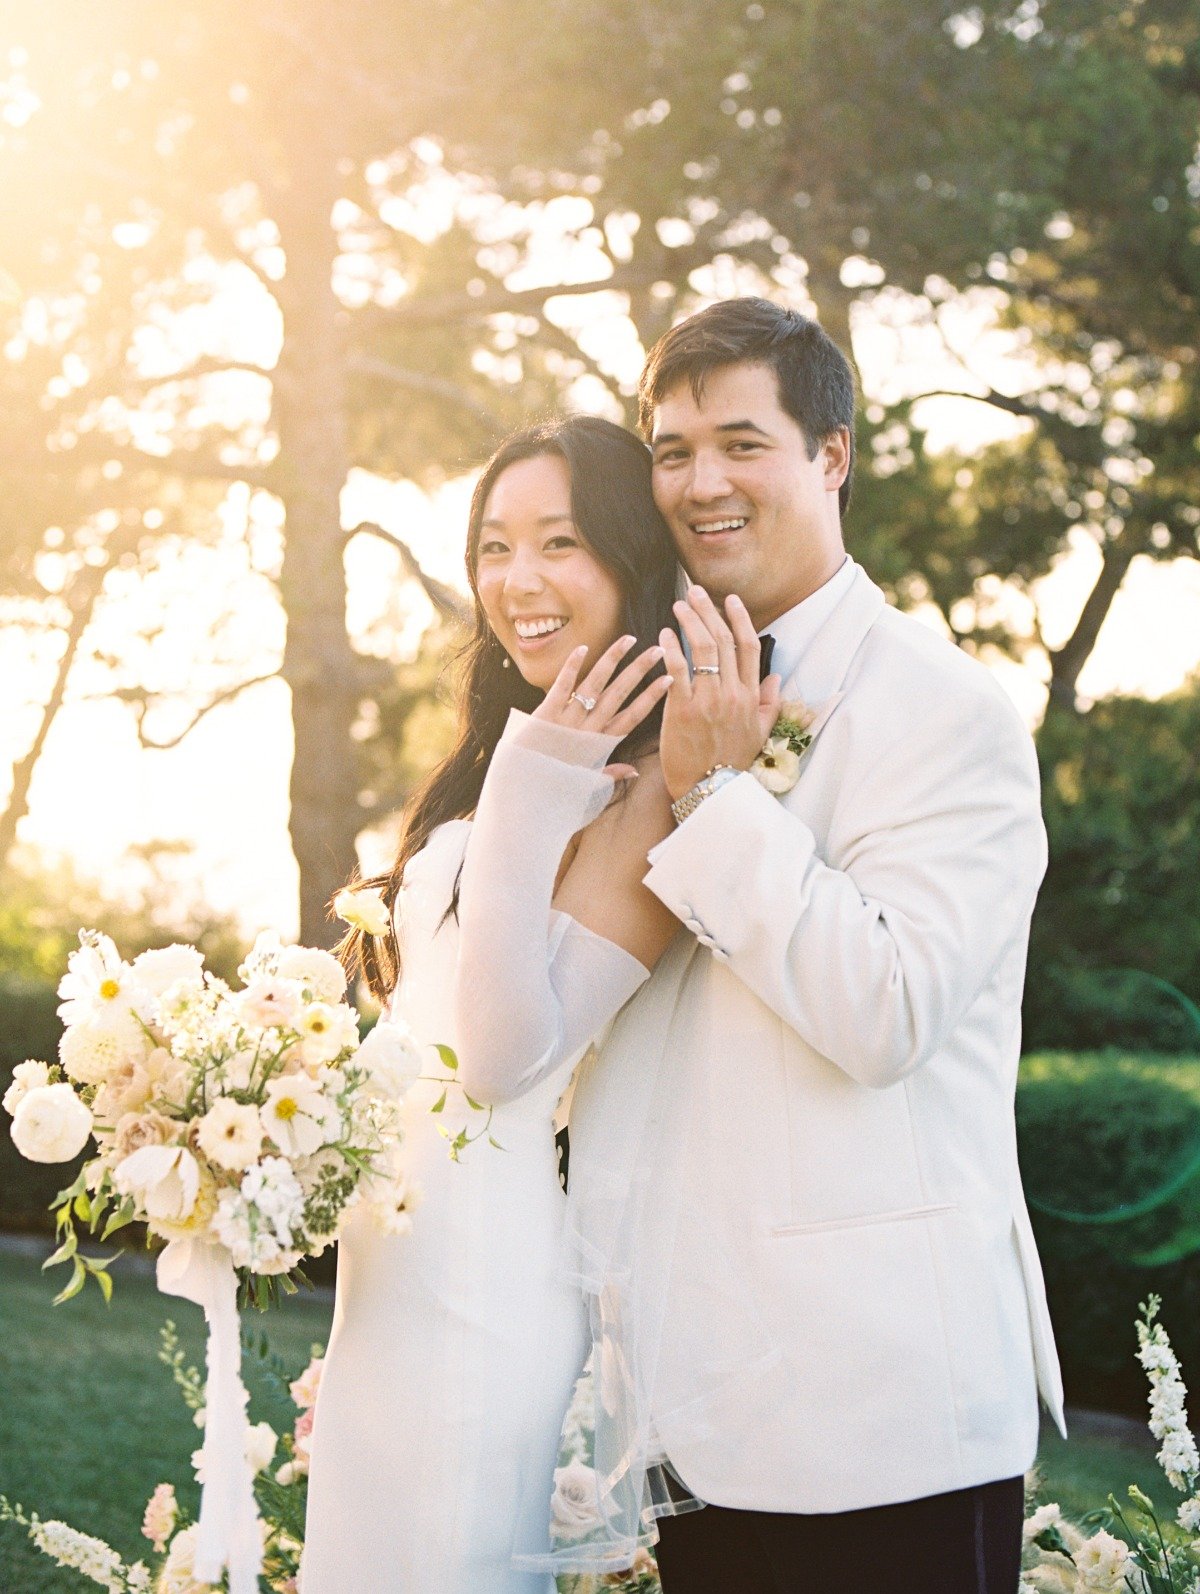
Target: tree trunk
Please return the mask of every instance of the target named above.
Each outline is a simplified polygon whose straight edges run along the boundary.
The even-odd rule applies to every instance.
[[[1050,652],[1051,675],[1047,713],[1063,711],[1073,714],[1078,713],[1076,690],[1078,679],[1096,644],[1100,632],[1133,559],[1143,549],[1144,539],[1140,529],[1127,524],[1123,531],[1104,547],[1101,569],[1072,633],[1065,643]]]
[[[81,642],[91,621],[108,566],[85,566],[67,596],[71,614],[64,649],[59,661],[50,695],[43,708],[37,731],[27,752],[14,766],[10,799],[0,820],[0,871],[6,867],[16,843],[18,826],[28,811],[30,790],[34,773],[55,718],[63,703],[67,682]]]
[[[290,784],[290,834],[300,876],[300,936],[305,945],[330,946],[340,932],[327,915],[327,903],[354,871],[360,818],[357,802],[357,759],[351,729],[359,697],[357,659],[346,632],[346,590],[339,497],[347,475],[346,357],[341,312],[331,284],[337,242],[330,222],[338,179],[332,146],[321,139],[319,126],[297,153],[291,189],[275,209],[287,263],[279,295],[284,317],[284,337],[275,392],[275,417],[279,440],[278,485],[286,515],[281,590],[287,628],[282,673],[291,690],[294,752]]]

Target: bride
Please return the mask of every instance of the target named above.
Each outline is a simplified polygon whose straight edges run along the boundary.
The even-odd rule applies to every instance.
[[[340,1239],[335,1317],[313,1424],[303,1594],[552,1594],[552,1576],[513,1570],[512,1557],[546,1548],[560,1426],[587,1349],[583,1300],[558,1269],[563,1210],[554,1136],[554,1115],[581,1054],[646,978],[678,926],[641,883],[647,851],[670,830],[670,810],[654,750],[668,680],[653,641],[673,619],[674,547],[651,499],[649,454],[633,435],[603,420],[577,416],[510,437],[485,467],[471,505],[466,564],[476,603],[454,749],[412,802],[394,870],[377,881],[393,910],[392,934],[348,939],[347,954],[394,1019],[404,1021],[432,1059],[440,1042],[459,1054],[456,1083],[421,1080],[408,1098],[404,1164],[424,1197],[410,1233],[389,1236],[353,1219]],[[459,1134],[476,1138],[455,1162],[446,1147]],[[495,951],[504,948],[504,988],[497,988]],[[436,1062],[425,1073],[456,1079]]]

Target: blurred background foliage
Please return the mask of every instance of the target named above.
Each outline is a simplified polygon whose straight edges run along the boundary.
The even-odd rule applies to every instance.
[[[34,776],[58,712],[83,692],[122,704],[146,749],[176,747],[208,714],[276,677],[287,685],[294,739],[289,826],[299,873],[301,939],[327,945],[326,902],[353,870],[364,833],[388,825],[450,738],[446,667],[461,635],[462,597],[421,570],[400,527],[344,521],[343,492],[355,470],[432,488],[475,468],[504,431],[548,409],[582,406],[632,421],[636,352],[709,297],[759,291],[809,309],[849,351],[871,317],[890,316],[935,340],[939,373],[917,390],[864,397],[849,547],[901,606],[928,611],[964,649],[1025,664],[1049,689],[1038,742],[1052,855],[1031,942],[1022,1126],[1032,1189],[1074,1199],[1149,1177],[1168,1152],[1153,1132],[1200,1139],[1190,1020],[1146,973],[1200,998],[1200,679],[1159,700],[1081,698],[1077,684],[1133,561],[1200,557],[1198,314],[1200,282],[1200,15],[1190,0],[753,0],[509,0],[505,7],[235,0],[8,0],[0,25],[0,622],[23,631],[53,663],[0,815],[0,1066],[54,1050],[53,982],[79,922],[110,929],[124,949],[190,939],[223,970],[237,964],[238,925],[212,916],[185,853],[147,846],[119,903],[19,844]],[[279,620],[248,665],[233,609],[215,614],[182,683],[162,664],[162,622],[150,601],[116,646],[99,618],[186,552],[227,541],[241,535],[247,587],[268,592]],[[424,632],[354,637],[347,625],[346,548],[357,537],[392,546],[401,585],[429,610]],[[929,448],[921,400],[949,391],[1016,420],[1015,435],[968,453]],[[1083,543],[1095,550],[1095,582],[1066,637],[1043,636],[1037,585]],[[1056,1296],[1089,1288],[1115,1254],[1110,1235],[1068,1234]],[[971,331],[982,312],[1011,337],[1022,380],[999,391]],[[1150,1054],[1136,1081],[1102,1049]],[[1199,1316],[1172,1300],[1172,1332]]]

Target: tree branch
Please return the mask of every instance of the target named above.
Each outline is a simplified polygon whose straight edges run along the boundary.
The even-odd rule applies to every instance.
[[[399,552],[405,574],[417,581],[441,617],[467,628],[473,624],[472,609],[466,600],[452,588],[426,574],[408,546],[399,538],[375,522],[361,522],[344,533],[347,542],[356,535],[369,535],[384,541]]]
[[[281,677],[278,669],[238,682],[216,694],[196,712],[184,728],[173,737],[161,740],[147,735],[144,726],[145,715],[152,705],[150,696],[137,692],[121,692],[110,694],[126,702],[134,709],[139,744],[149,750],[169,750],[178,746],[208,714],[221,705],[231,701],[250,688]]]
[[[350,368],[361,375],[378,378],[403,388],[445,400],[472,415],[491,435],[498,437],[506,428],[494,413],[459,384],[437,376],[401,367],[379,357],[367,355],[351,355],[349,362]]]

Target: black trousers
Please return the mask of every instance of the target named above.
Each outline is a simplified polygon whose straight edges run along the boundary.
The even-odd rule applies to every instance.
[[[710,1507],[659,1520],[660,1542],[656,1549],[664,1594],[1016,1594],[1019,1581],[1024,1494],[1022,1477],[893,1505],[825,1515],[779,1514]]]

